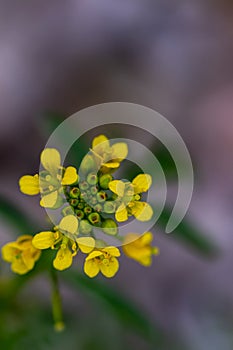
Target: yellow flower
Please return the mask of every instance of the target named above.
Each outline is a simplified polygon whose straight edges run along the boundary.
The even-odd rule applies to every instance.
[[[114,276],[117,272],[119,268],[119,263],[117,259],[115,258],[120,256],[120,252],[118,248],[111,246],[102,249],[94,250],[89,254],[85,260],[84,268],[84,272],[90,277],[92,278],[96,276],[100,271],[104,276],[109,278]]]
[[[35,195],[41,193],[42,197],[40,203],[41,207],[51,208],[60,207],[63,202],[62,197],[59,195],[63,192],[62,186],[74,184],[78,180],[78,176],[77,172],[75,168],[70,166],[65,169],[63,174],[63,169],[61,165],[61,160],[59,152],[56,149],[48,148],[43,150],[41,154],[41,162],[45,170],[40,173],[40,175],[26,175],[20,178],[19,183],[20,189],[24,194],[31,195]]]
[[[128,152],[128,148],[127,144],[122,142],[116,143],[111,146],[109,141],[108,138],[104,135],[99,135],[93,139],[92,146],[92,152],[95,156],[96,160],[100,167],[100,171],[103,173],[107,173],[119,167],[122,160],[123,161],[127,156]]]
[[[151,232],[147,232],[142,235],[137,234],[133,233],[130,233],[125,237],[124,242],[122,248],[126,256],[135,260],[144,266],[150,266],[152,262],[152,255],[158,255],[160,250],[156,247],[152,247],[151,245],[153,238],[153,236]]]
[[[129,216],[134,215],[138,221],[149,221],[153,215],[153,211],[151,207],[148,203],[140,201],[141,198],[140,193],[148,191],[152,183],[151,175],[145,174],[140,174],[133,179],[132,183],[128,182],[124,182],[120,180],[114,180],[109,183],[109,189],[114,193],[118,195],[118,199],[120,200],[120,204],[115,213],[115,217],[118,222],[123,222],[127,220]]]
[[[60,221],[59,225],[54,228],[55,232],[49,231],[41,232],[35,235],[32,242],[35,248],[44,249],[50,248],[53,249],[58,249],[55,247],[59,245],[59,247],[56,256],[53,262],[53,266],[58,270],[64,270],[68,268],[72,265],[73,257],[77,254],[78,250],[84,253],[88,253],[92,251],[95,245],[95,240],[91,237],[78,237],[78,228],[79,224],[78,220],[75,216],[71,215],[67,215]]]
[[[28,235],[23,235],[18,238],[15,242],[8,243],[2,247],[2,255],[3,259],[11,264],[11,268],[13,272],[20,274],[24,274],[33,269],[35,262],[39,259],[41,252],[40,250],[35,248],[32,244],[32,236]]]

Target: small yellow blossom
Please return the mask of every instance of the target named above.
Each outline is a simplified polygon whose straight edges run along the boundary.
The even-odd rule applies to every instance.
[[[160,250],[156,247],[152,247],[151,245],[153,238],[153,236],[151,232],[147,232],[142,235],[137,234],[133,233],[130,233],[125,237],[122,248],[126,256],[135,260],[144,266],[150,266],[152,262],[152,255],[158,255]]]
[[[121,162],[122,161],[127,157],[128,151],[128,147],[126,143],[122,142],[116,143],[111,146],[108,138],[104,135],[99,135],[93,139],[92,146],[92,152],[95,156],[96,160],[100,167],[100,171],[103,173],[107,173],[119,167]]]
[[[35,248],[32,244],[32,236],[28,235],[23,235],[18,238],[15,242],[8,243],[2,247],[2,255],[3,259],[11,264],[11,268],[13,272],[20,274],[24,274],[33,269],[35,263],[39,258],[41,254],[40,250]]]
[[[84,268],[84,272],[90,277],[92,278],[94,277],[100,272],[106,277],[110,278],[114,276],[117,272],[119,268],[119,263],[117,259],[115,258],[120,256],[120,252],[118,248],[111,246],[100,249],[96,249],[94,250],[89,254],[85,260]]]
[[[48,148],[43,150],[41,154],[41,162],[45,170],[40,173],[40,175],[26,175],[20,178],[19,183],[20,189],[24,194],[31,195],[35,195],[41,193],[42,198],[41,199],[40,204],[42,207],[51,208],[58,207],[62,205],[62,198],[59,194],[63,192],[62,186],[74,184],[78,180],[78,176],[76,168],[70,166],[65,169],[63,174],[63,169],[61,165],[61,158],[59,153],[56,149]]]
[[[140,174],[133,179],[132,183],[128,182],[124,182],[120,180],[114,180],[109,183],[109,188],[113,193],[117,194],[120,200],[120,204],[115,213],[115,217],[118,222],[123,222],[127,220],[129,216],[134,215],[138,221],[149,221],[153,215],[153,211],[151,207],[148,203],[140,201],[141,197],[141,193],[148,191],[152,183],[151,175],[145,174]]]
[[[64,270],[68,268],[72,265],[73,257],[77,254],[78,250],[84,253],[89,253],[93,250],[95,246],[95,242],[94,238],[90,237],[78,237],[78,229],[79,223],[77,218],[73,215],[66,215],[60,222],[58,226],[54,227],[55,232],[47,231],[41,232],[35,235],[32,242],[35,248],[44,249],[50,248],[53,249],[58,249],[56,256],[53,262],[53,266],[58,270]]]

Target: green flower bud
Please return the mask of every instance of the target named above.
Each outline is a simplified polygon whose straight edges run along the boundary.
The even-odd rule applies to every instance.
[[[82,210],[78,209],[76,210],[75,211],[76,215],[78,219],[83,219],[84,217],[84,212]]]
[[[79,186],[82,191],[86,191],[89,187],[89,184],[85,181],[83,181],[79,183]]]
[[[80,194],[80,189],[77,187],[75,187],[71,189],[69,193],[70,197],[74,199],[78,198]]]
[[[77,206],[79,202],[78,199],[70,199],[70,201],[69,201],[71,206],[76,207]]]
[[[91,198],[89,203],[93,206],[96,204],[97,204],[97,199],[94,197]]]
[[[107,246],[106,242],[102,241],[104,240],[97,239],[96,241],[95,239],[95,248],[100,249],[105,248]]]
[[[79,224],[79,227],[80,233],[84,234],[88,234],[91,233],[92,229],[92,225],[90,224],[88,220],[81,220]]]
[[[83,174],[87,174],[91,172],[96,169],[96,164],[94,159],[92,155],[88,154],[83,158],[83,159],[80,166],[80,169]]]
[[[98,178],[96,174],[94,173],[90,173],[89,175],[88,173],[87,180],[88,184],[90,185],[94,185],[98,182]]]
[[[80,202],[85,202],[83,201],[87,200],[88,196],[86,192],[81,192],[80,197]]]
[[[85,206],[83,210],[86,215],[88,215],[92,212],[92,208],[90,206],[86,206],[86,208]]]
[[[92,223],[90,224],[96,225],[101,222],[101,218],[99,214],[97,212],[93,212],[95,213],[92,213],[88,215],[88,220]]]
[[[98,188],[96,186],[92,186],[90,189],[90,193],[93,195],[96,195],[98,191]]]
[[[109,188],[108,186],[109,182],[113,180],[113,179],[112,175],[108,174],[103,174],[105,175],[100,176],[99,181],[100,187],[104,189],[108,189]]]
[[[115,203],[110,201],[106,201],[104,204],[104,212],[110,214],[115,213],[116,209],[116,207]]]
[[[62,215],[65,216],[70,215],[74,215],[74,209],[70,206],[66,206],[66,207],[62,209]]]
[[[141,197],[139,194],[135,194],[137,195],[134,195],[133,199],[137,201],[138,201],[142,198]]]
[[[107,198],[107,194],[103,191],[99,191],[96,196],[98,202],[100,202],[100,203],[105,201]]]
[[[116,199],[117,201],[118,195],[114,193],[113,193],[111,197],[111,200],[115,201]]]
[[[94,210],[97,212],[101,212],[102,210],[102,205],[99,203],[94,206]]]
[[[101,225],[103,231],[107,234],[112,235],[117,235],[118,231],[118,227],[116,222],[112,219],[107,219],[102,223],[102,227]]]
[[[79,202],[77,206],[78,209],[82,210],[84,208],[84,204],[82,201],[81,203]]]

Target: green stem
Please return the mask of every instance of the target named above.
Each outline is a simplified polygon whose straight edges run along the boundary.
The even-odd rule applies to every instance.
[[[56,271],[52,267],[51,273],[52,293],[52,308],[53,314],[54,326],[55,330],[59,332],[63,330],[64,330],[65,326],[63,321],[63,317],[62,306],[61,297],[59,289],[58,278]]]

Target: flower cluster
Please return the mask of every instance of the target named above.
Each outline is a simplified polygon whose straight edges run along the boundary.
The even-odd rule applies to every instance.
[[[114,178],[114,172],[120,167],[121,163],[128,155],[127,143],[119,142],[112,145],[105,135],[101,135],[94,138],[90,152],[83,158],[78,171],[74,166],[63,167],[58,150],[51,148],[44,149],[41,154],[41,162],[42,168],[38,174],[22,176],[19,182],[20,189],[25,195],[41,195],[40,205],[45,208],[58,210],[61,215],[60,221],[49,231],[42,231],[33,236],[25,235],[18,238],[16,242],[7,243],[2,249],[2,256],[4,260],[11,263],[12,270],[17,273],[23,274],[33,269],[35,263],[39,258],[43,249],[49,249],[56,250],[56,255],[53,261],[54,268],[58,270],[64,270],[70,267],[75,256],[80,251],[86,255],[84,266],[84,272],[91,278],[95,276],[100,272],[107,277],[113,277],[119,269],[119,263],[117,259],[120,255],[120,250],[116,247],[108,244],[106,239],[98,239],[95,230],[101,230],[105,236],[113,236],[118,240],[124,254],[145,266],[149,266],[152,261],[152,255],[156,255],[160,252],[157,247],[152,247],[153,236],[151,232],[147,232],[142,235],[134,233],[129,233],[125,237],[121,237],[118,230],[120,223],[129,220],[132,216],[141,221],[149,221],[153,215],[153,211],[150,205],[143,200],[143,193],[147,192],[153,183],[150,174],[139,174],[131,181],[125,181]]]

